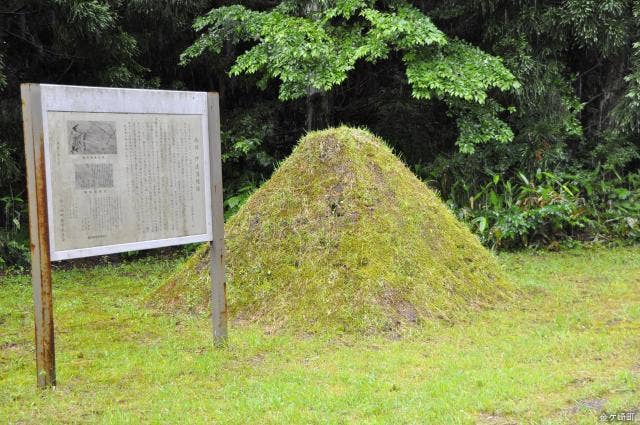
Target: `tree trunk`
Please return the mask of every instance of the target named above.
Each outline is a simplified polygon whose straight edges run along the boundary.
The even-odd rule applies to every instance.
[[[330,113],[330,98],[328,92],[319,90],[312,87],[308,88],[308,94],[306,100],[306,127],[307,131],[317,130],[326,128],[331,124]]]

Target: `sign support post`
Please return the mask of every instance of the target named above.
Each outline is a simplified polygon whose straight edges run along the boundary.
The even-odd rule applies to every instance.
[[[227,340],[227,320],[226,287],[224,264],[224,222],[221,161],[220,119],[219,98],[218,93],[207,93],[207,101],[209,133],[209,143],[211,191],[211,209],[213,228],[213,238],[210,244],[210,264],[211,296],[210,300],[212,316],[213,336],[215,345],[224,345]]]
[[[48,228],[48,216],[44,150],[44,135],[42,125],[42,112],[40,87],[36,84],[21,84],[21,91],[23,118],[23,127],[25,144],[30,232],[31,268],[35,314],[36,363],[38,388],[48,388],[56,385],[53,311],[51,271]]]

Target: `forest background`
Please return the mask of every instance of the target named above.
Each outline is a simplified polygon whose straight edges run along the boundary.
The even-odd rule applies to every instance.
[[[222,111],[223,164],[226,215],[231,215],[289,153],[299,138],[309,130],[342,124],[366,127],[388,142],[413,171],[440,194],[458,216],[469,225],[486,246],[501,250],[529,247],[555,248],[578,243],[623,243],[640,241],[640,0],[501,1],[497,0],[428,1],[290,0],[252,0],[233,3],[196,0],[11,0],[0,3],[0,269],[23,269],[28,263],[26,197],[19,86],[22,82],[213,91],[220,92]]]

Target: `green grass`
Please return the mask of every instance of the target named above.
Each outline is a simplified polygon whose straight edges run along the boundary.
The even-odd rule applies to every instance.
[[[118,266],[54,272],[58,388],[40,393],[35,389],[32,305],[29,278],[25,276],[0,278],[0,422],[19,423],[275,423],[489,423],[598,423],[599,410],[586,408],[603,402],[606,412],[640,409],[640,247],[545,253],[502,254],[500,258],[522,295],[491,310],[471,310],[465,320],[428,322],[421,327],[409,327],[403,335],[264,334],[258,327],[231,325],[229,347],[213,349],[207,317],[162,313],[144,306],[147,298],[175,267],[178,260],[144,260]]]

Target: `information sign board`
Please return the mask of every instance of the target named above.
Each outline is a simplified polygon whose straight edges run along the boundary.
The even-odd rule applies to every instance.
[[[224,228],[218,94],[213,93],[69,86],[24,83],[21,87],[29,209],[29,222],[31,246],[31,269],[35,314],[36,364],[38,386],[42,388],[56,385],[51,261],[69,259],[198,242],[210,241],[211,308],[214,342],[223,343],[227,336],[224,264]]]

